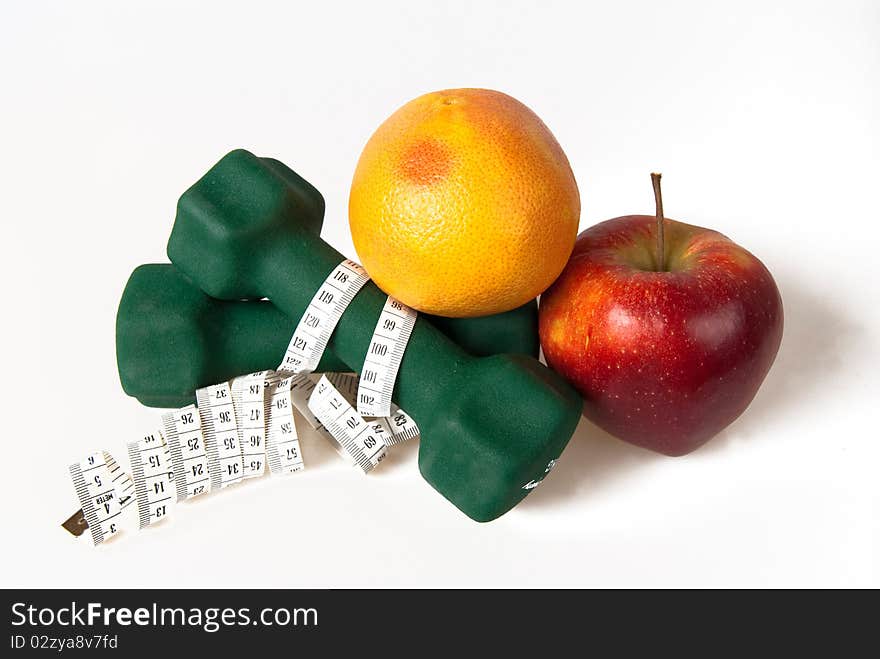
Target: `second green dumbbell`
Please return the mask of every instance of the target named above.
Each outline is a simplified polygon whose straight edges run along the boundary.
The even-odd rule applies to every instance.
[[[117,364],[123,390],[149,407],[181,407],[193,402],[196,389],[251,372],[275,368],[282,358],[294,328],[291,319],[266,300],[224,301],[208,297],[171,264],[150,264],[138,267],[129,278],[119,304],[116,327]],[[423,316],[474,356],[517,352],[536,357],[538,349],[537,304],[533,301],[507,313],[481,318],[453,319]],[[348,366],[327,349],[318,367],[319,372],[348,371]]]

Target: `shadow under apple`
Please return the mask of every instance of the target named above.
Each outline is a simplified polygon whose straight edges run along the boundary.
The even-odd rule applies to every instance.
[[[608,487],[613,481],[633,477],[640,467],[647,466],[661,457],[647,450],[619,440],[592,423],[583,416],[571,440],[553,470],[545,479],[519,506],[531,508],[549,507],[576,496],[584,496]]]
[[[804,290],[790,279],[776,279],[783,299],[785,319],[782,343],[778,355],[765,380],[751,404],[740,417],[694,454],[705,455],[733,449],[733,444],[756,437],[772,418],[791,413],[796,406],[804,401],[819,395],[828,382],[839,376],[848,360],[847,356],[863,332],[844,312],[831,301]]]

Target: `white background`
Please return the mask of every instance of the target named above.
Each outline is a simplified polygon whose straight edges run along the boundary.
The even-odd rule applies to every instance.
[[[4,3],[0,15],[0,209],[3,225],[3,497],[0,586],[880,586],[880,439],[877,432],[880,212],[880,2],[612,2],[590,3],[513,2],[209,3],[33,2]],[[247,484],[182,506],[164,525],[93,549],[87,536],[74,541],[58,524],[77,507],[66,465],[101,447],[125,461],[124,443],[156,425],[158,414],[122,394],[116,372],[113,337],[116,305],[129,272],[139,263],[163,261],[177,197],[225,152],[237,146],[282,159],[317,186],[328,200],[324,238],[353,258],[346,217],[349,184],[357,157],[373,129],[400,104],[426,91],[465,86],[495,87],[521,99],[543,118],[568,154],[583,196],[582,228],[616,215],[654,210],[648,173],[662,170],[667,215],[720,230],[758,255],[775,275],[785,303],[785,336],[775,366],[747,413],[704,448],[685,458],[665,458],[621,443],[583,422],[553,475],[513,512],[484,526],[468,520],[420,479],[414,444],[366,478],[313,438],[304,439],[305,473]],[[257,556],[265,568],[251,581],[236,563]]]

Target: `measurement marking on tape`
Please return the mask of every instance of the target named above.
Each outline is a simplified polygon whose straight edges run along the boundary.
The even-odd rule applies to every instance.
[[[322,376],[309,399],[309,408],[356,463],[367,474],[384,458],[386,450],[386,437],[391,434],[383,420],[366,421],[334,386],[326,376]]]
[[[371,338],[360,377],[357,401],[357,410],[362,416],[377,417],[386,417],[391,414],[392,396],[397,375],[407,344],[417,318],[417,312],[392,297],[388,296]]]
[[[137,528],[144,528],[164,518],[178,501],[216,489],[210,482],[208,426],[214,421],[214,440],[232,427],[218,415],[232,407],[235,435],[241,454],[234,454],[235,460],[247,460],[243,466],[243,476],[263,474],[266,461],[275,464],[274,473],[289,473],[303,468],[298,438],[286,436],[296,434],[293,398],[309,396],[304,407],[314,419],[320,434],[330,440],[340,453],[368,472],[382,460],[387,446],[419,434],[417,425],[393,403],[390,418],[365,419],[352,408],[358,389],[358,377],[355,373],[307,374],[287,377],[282,373],[267,371],[236,378],[230,388],[226,384],[206,388],[197,396],[201,404],[165,413],[162,418],[164,428],[127,445],[133,477],[123,470],[107,452],[99,452],[69,467],[81,508],[62,525],[74,535],[81,535],[87,527],[97,545],[124,528],[134,527],[134,516],[126,514],[130,506],[137,511]],[[280,426],[290,420],[289,432]],[[269,460],[264,449],[277,457]],[[270,438],[266,424],[267,420],[272,429]]]
[[[320,435],[328,441],[340,457],[351,463],[356,464],[355,458],[350,453],[317,418],[308,407],[309,399],[313,390],[320,380],[325,375],[338,392],[345,396],[349,403],[353,405],[357,387],[357,373],[312,373],[307,375],[310,387],[303,387],[302,392],[307,392],[309,396],[304,399],[296,397],[295,404],[301,404],[305,407],[305,411],[300,410],[307,419],[313,419],[312,427],[316,429]]]
[[[139,529],[142,529],[163,519],[168,513],[174,497],[170,496],[174,489],[174,480],[169,449],[160,431],[157,431],[127,445],[135,489],[135,496],[137,504]]]
[[[291,373],[312,372],[317,366],[335,327],[346,308],[356,294],[370,278],[359,264],[346,259],[333,270],[315,294],[298,324],[282,361],[277,370]]]
[[[94,453],[81,461],[70,465],[69,469],[81,508],[83,516],[88,524],[94,544],[98,545],[119,531],[120,527],[116,520],[122,512],[122,507],[118,489],[112,482],[112,477],[108,463],[108,456],[104,451]]]
[[[105,451],[103,454],[105,459],[105,463],[111,476],[111,481],[115,487],[122,511],[126,511],[135,500],[134,495],[134,483],[130,475],[121,468],[113,457]]]
[[[232,386],[233,404],[237,419],[237,425],[242,456],[243,479],[262,476],[265,469],[265,409],[264,400],[266,371],[259,371],[234,379]]]
[[[309,424],[313,429],[320,430],[324,427],[308,407],[308,400],[320,376],[318,374],[301,372],[291,378],[291,399],[295,408]]]
[[[178,502],[210,491],[210,483],[208,477],[208,461],[201,429],[201,421],[199,411],[193,404],[180,409],[165,413],[162,418],[165,438],[172,458],[172,469],[175,480]]]
[[[97,515],[96,509],[88,491],[85,481],[81,463],[75,463],[70,465],[70,472],[81,508],[82,512],[92,536],[93,542],[96,546],[104,541],[104,533]]]
[[[391,409],[391,413],[386,420],[390,429],[391,437],[387,442],[389,446],[401,443],[416,438],[420,436],[420,431],[415,421],[397,405],[392,403]]]
[[[220,489],[241,481],[243,476],[242,453],[231,390],[227,382],[196,390],[196,398],[201,417],[212,489]]]
[[[373,364],[365,363],[360,384],[366,385],[363,403],[357,394],[357,375],[348,373],[344,382],[335,378],[338,374],[328,374],[334,387],[343,387],[349,403],[365,416],[384,418],[384,426],[391,434],[386,444],[393,445],[419,436],[419,430],[413,419],[391,401],[396,375],[417,317],[417,312],[388,296],[378,322],[367,353],[374,353]],[[309,402],[319,378],[310,375],[321,358],[331,334],[345,309],[368,278],[362,267],[350,260],[345,260],[325,280],[326,287],[346,292],[341,299],[327,298],[319,289],[300,321],[279,371],[296,372],[291,387],[293,404],[311,426],[333,442],[347,456],[347,451],[319,420],[312,411]],[[333,304],[331,322],[321,323],[321,318],[315,315],[319,303]],[[317,343],[297,342],[297,334],[301,328],[310,337],[319,326],[323,338]],[[363,281],[353,281],[349,273],[354,270]],[[310,366],[303,362],[303,351],[308,352]],[[371,394],[369,386],[377,387]],[[361,405],[369,412],[364,414]]]
[[[383,418],[390,433],[390,437],[386,437],[386,445],[391,446],[419,437],[420,431],[415,421],[404,411],[392,401],[390,415]],[[327,378],[353,407],[359,395],[359,386],[356,374],[350,373],[327,373]],[[315,373],[311,377],[316,378]]]
[[[302,470],[304,466],[293,412],[294,408],[291,398],[291,378],[283,373],[277,372],[270,375],[265,384],[266,390],[265,402],[266,434],[266,455],[272,475],[291,473]]]

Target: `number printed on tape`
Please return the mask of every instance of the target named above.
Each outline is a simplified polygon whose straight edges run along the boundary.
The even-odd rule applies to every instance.
[[[367,422],[325,376],[321,376],[309,400],[309,408],[356,463],[367,474],[384,458],[387,445],[385,439],[390,433],[384,421],[380,419]]]
[[[312,428],[320,430],[323,427],[318,419],[314,415],[308,407],[308,400],[315,387],[320,376],[316,374],[303,372],[293,376],[291,379],[291,399],[295,408],[309,424]]]
[[[231,385],[224,383],[198,390],[199,407],[191,406],[163,414],[163,428],[127,445],[133,475],[126,473],[107,452],[98,452],[69,467],[85,521],[96,545],[126,528],[144,528],[164,519],[179,501],[219,488],[210,482],[217,465],[240,465],[243,479],[264,473],[266,462],[274,466],[271,473],[290,473],[304,468],[296,426],[294,394],[310,396],[305,404],[319,431],[346,457],[368,472],[383,459],[387,446],[419,434],[412,419],[393,404],[391,417],[370,420],[357,413],[352,403],[357,398],[358,376],[352,373],[289,376],[269,370],[236,378]],[[236,481],[235,467],[220,472],[220,487]],[[136,509],[138,517],[136,526],[133,513]]]
[[[111,454],[105,451],[104,454],[107,467],[111,476],[112,482],[117,491],[119,497],[121,509],[124,511],[135,501],[134,483],[130,475],[121,468]]]
[[[420,433],[419,429],[416,423],[408,414],[392,402],[391,409],[391,414],[386,419],[391,435],[391,439],[387,442],[389,446],[397,444],[419,437]]]
[[[196,397],[203,424],[203,434],[207,456],[212,489],[219,489],[241,481],[243,477],[242,453],[239,438],[231,388],[225,382],[197,390]]]
[[[156,431],[134,442],[128,443],[128,452],[131,465],[139,518],[139,528],[144,528],[165,518],[176,501],[176,493],[169,449],[160,431]]]
[[[265,414],[267,426],[266,453],[272,475],[291,473],[302,470],[304,466],[294,416],[294,408],[291,398],[291,377],[286,377],[281,373],[273,373],[266,382],[266,409]]]
[[[392,401],[390,415],[382,418],[391,435],[386,438],[386,444],[390,446],[419,437],[419,429],[414,420]],[[337,391],[343,395],[353,407],[359,396],[359,388],[358,377],[352,373],[326,373],[326,377],[333,384]],[[318,376],[314,373],[311,377],[317,382]]]
[[[211,485],[209,474],[207,454],[201,429],[200,411],[193,405],[163,414],[164,434],[170,451],[178,501],[194,497],[210,491]]]
[[[391,414],[392,396],[397,375],[407,344],[417,318],[417,312],[392,297],[388,296],[370,341],[359,383],[357,398],[357,410],[362,416],[377,417],[386,417]]]
[[[342,314],[357,293],[370,278],[359,264],[346,259],[333,270],[315,294],[298,324],[282,361],[277,370],[295,374],[304,372],[309,373],[315,370],[326,347],[330,337]]]
[[[232,385],[233,405],[237,419],[237,426],[242,456],[242,477],[246,479],[262,476],[265,469],[265,408],[264,401],[265,381],[268,375],[265,370],[235,378]]]
[[[122,483],[123,479],[111,469],[111,464],[121,471],[114,461],[108,465],[109,455],[102,451],[93,454],[81,461],[70,465],[69,469],[83,514],[88,525],[95,545],[101,544],[106,539],[116,534],[122,527],[120,518],[123,513],[122,500],[122,487],[130,483],[130,479]]]

